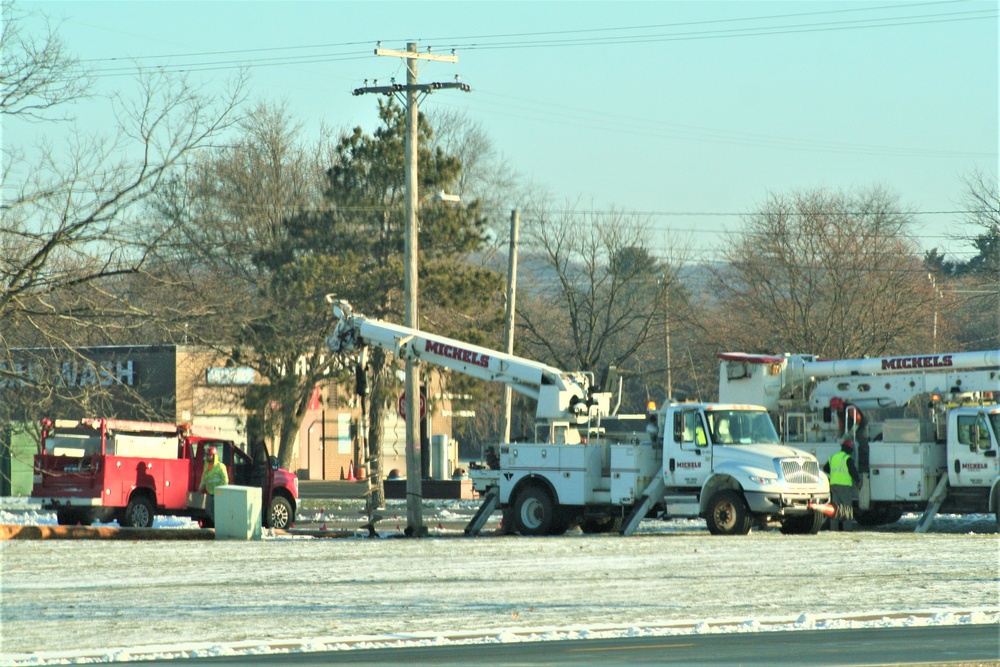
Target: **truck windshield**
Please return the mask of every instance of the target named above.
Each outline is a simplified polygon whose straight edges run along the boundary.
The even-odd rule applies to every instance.
[[[714,444],[779,444],[779,439],[769,416],[765,411],[757,410],[717,410],[705,411]]]
[[[81,457],[101,454],[101,441],[100,434],[92,431],[84,432],[71,432],[67,431],[51,433],[46,437],[44,446],[47,453],[57,456]]]
[[[994,436],[1000,442],[1000,413],[993,413],[989,415],[989,416]]]

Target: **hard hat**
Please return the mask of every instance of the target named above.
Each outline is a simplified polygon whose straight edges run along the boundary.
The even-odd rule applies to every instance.
[[[843,447],[853,450],[854,446],[854,442],[853,441],[848,439],[849,440],[845,440],[842,444]]]
[[[209,446],[206,452],[206,456],[213,458],[217,456],[217,450],[216,446],[212,445],[210,446]]]
[[[838,397],[834,397],[830,399],[830,407],[834,409],[838,409],[843,407],[844,403],[842,399]]]

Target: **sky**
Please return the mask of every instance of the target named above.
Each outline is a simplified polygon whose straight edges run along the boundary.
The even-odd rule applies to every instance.
[[[909,514],[891,526],[860,532],[823,532],[815,536],[784,536],[776,529],[756,530],[744,537],[710,537],[703,520],[643,521],[636,536],[568,534],[550,538],[494,537],[492,517],[482,537],[463,538],[460,531],[478,506],[474,501],[424,500],[424,515],[433,537],[419,540],[401,539],[389,520],[381,538],[322,539],[267,535],[260,541],[0,540],[0,566],[4,593],[0,600],[0,665],[76,664],[157,658],[202,657],[468,643],[483,644],[598,638],[972,624],[1000,624],[1000,556],[993,515],[938,515],[927,534],[913,534],[919,515]],[[55,513],[33,510],[27,498],[0,498],[0,524],[54,525]],[[299,521],[316,524],[326,515],[359,524],[360,500],[340,500],[322,510],[300,510]],[[188,519],[157,517],[157,530],[194,527]],[[205,563],[221,564],[212,578],[212,595],[205,595]],[[404,501],[387,501],[387,509],[405,515]],[[114,632],[94,632],[94,621],[114,624]]]
[[[130,91],[136,66],[190,71],[193,78],[218,89],[243,66],[249,67],[253,98],[284,103],[310,137],[322,127],[376,129],[376,98],[351,92],[368,83],[406,82],[402,58],[374,55],[375,45],[402,51],[411,40],[424,52],[458,55],[458,63],[424,61],[417,78],[423,83],[461,78],[473,91],[443,90],[421,100],[421,111],[458,111],[481,126],[511,167],[562,205],[595,210],[623,209],[648,215],[655,238],[687,239],[706,260],[725,242],[718,232],[738,228],[740,217],[776,194],[821,188],[846,192],[878,186],[898,196],[902,210],[914,212],[919,243],[966,259],[970,249],[953,239],[966,188],[962,179],[977,169],[995,180],[998,166],[998,3],[973,0],[913,2],[556,2],[157,2],[17,1],[20,9],[39,10],[56,21],[67,48],[95,70],[100,90]],[[102,129],[110,119],[97,100],[79,107],[80,126]],[[17,140],[44,129],[8,123],[4,141]]]

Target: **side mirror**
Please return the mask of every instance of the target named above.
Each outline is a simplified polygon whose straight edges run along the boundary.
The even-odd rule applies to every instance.
[[[279,462],[277,457],[275,456],[270,456],[269,459],[269,463],[272,469],[273,470],[277,470],[279,467]]]
[[[972,451],[976,452],[980,451],[979,442],[980,444],[980,428],[978,423],[972,425],[971,430],[971,447]]]

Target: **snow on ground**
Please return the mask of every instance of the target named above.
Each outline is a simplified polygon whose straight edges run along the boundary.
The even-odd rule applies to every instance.
[[[912,534],[918,515],[908,515],[895,525],[876,530],[787,537],[774,530],[755,531],[747,537],[710,537],[702,521],[644,522],[636,537],[586,536],[578,532],[551,538],[461,537],[461,530],[432,529],[429,539],[401,539],[388,521],[381,538],[320,539],[269,535],[257,542],[0,541],[2,579],[0,665],[73,664],[159,658],[339,650],[454,642],[490,644],[531,640],[947,624],[1000,624],[1000,544],[992,515],[938,516],[928,534]],[[426,501],[425,525],[467,521],[477,506],[470,501]],[[12,499],[3,499],[0,523],[54,525],[55,514],[10,506]],[[302,510],[300,523],[336,514],[359,522],[354,501],[332,501],[329,508]],[[195,527],[189,520],[159,517],[159,528]],[[388,512],[407,516],[403,501],[389,501]]]

